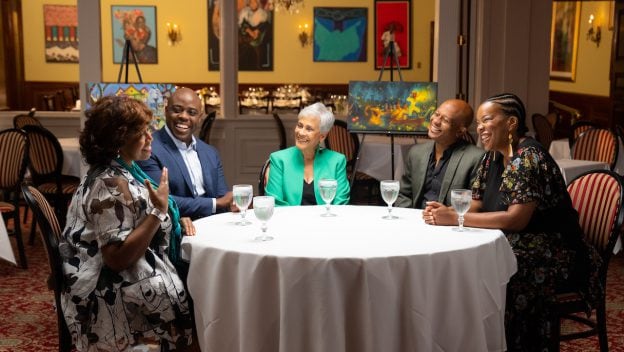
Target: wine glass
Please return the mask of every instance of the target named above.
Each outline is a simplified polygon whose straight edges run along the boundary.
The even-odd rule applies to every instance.
[[[451,192],[451,203],[453,207],[458,214],[458,223],[459,225],[456,231],[464,231],[464,225],[463,227],[464,219],[464,215],[470,207],[472,196],[472,191],[467,189],[452,189]]]
[[[241,219],[240,221],[236,222],[236,225],[244,226],[252,224],[251,222],[245,218],[247,210],[252,200],[253,196],[253,189],[252,185],[246,184],[233,185],[233,197],[235,205],[240,209]]]
[[[380,182],[380,189],[383,200],[387,203],[388,207],[388,214],[381,218],[389,220],[399,218],[396,216],[392,215],[392,205],[396,200],[398,196],[400,186],[399,181],[395,180],[384,180]]]
[[[334,179],[326,179],[324,178],[319,180],[319,190],[321,197],[325,203],[326,212],[320,216],[327,217],[333,217],[337,215],[333,213],[332,214],[330,209],[331,203],[335,197],[337,188],[337,181]]]
[[[255,238],[256,241],[268,241],[274,238],[266,235],[267,227],[267,221],[272,217],[274,209],[274,197],[270,196],[257,196],[253,198],[254,213],[256,217],[262,222],[262,235]]]

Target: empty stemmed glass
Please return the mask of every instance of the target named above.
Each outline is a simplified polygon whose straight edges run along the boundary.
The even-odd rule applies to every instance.
[[[390,220],[399,218],[396,216],[392,215],[392,205],[396,200],[398,196],[400,186],[399,181],[395,180],[384,180],[380,182],[380,189],[383,200],[387,203],[388,207],[388,214],[381,218],[386,219]]]
[[[451,191],[451,203],[458,215],[458,227],[454,229],[457,231],[464,231],[464,225],[463,227],[464,219],[464,214],[469,210],[471,202],[472,196],[472,191],[467,189],[455,189]]]
[[[244,226],[252,224],[251,222],[245,218],[247,209],[251,203],[253,196],[253,189],[252,185],[246,184],[233,185],[233,197],[235,205],[240,209],[241,216],[241,220],[235,223],[237,225]]]
[[[332,214],[330,209],[331,203],[335,197],[337,189],[337,181],[334,179],[323,179],[325,178],[319,180],[319,190],[321,197],[325,203],[326,212],[320,215],[326,217],[333,217],[337,215],[333,213]]]
[[[268,241],[273,239],[273,237],[267,235],[267,221],[272,217],[274,209],[274,197],[270,196],[255,196],[253,200],[254,213],[257,219],[259,219],[262,223],[262,235],[255,238],[256,241]]]

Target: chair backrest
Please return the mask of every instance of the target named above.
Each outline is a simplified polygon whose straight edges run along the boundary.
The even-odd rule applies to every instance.
[[[574,144],[574,143],[579,136],[584,132],[592,128],[599,128],[599,126],[595,123],[591,121],[585,120],[581,121],[578,121],[573,124],[572,124],[569,137],[569,144],[571,149]]]
[[[64,278],[62,266],[62,259],[59,248],[61,241],[62,232],[53,208],[50,205],[46,199],[35,187],[27,185],[22,185],[22,192],[26,203],[33,212],[37,224],[40,228],[48,257],[51,271],[52,283],[55,299],[59,332],[59,351],[70,351],[72,343],[65,321],[61,307],[61,294],[64,289]]]
[[[608,163],[611,169],[614,168],[617,160],[618,148],[617,136],[611,130],[596,128],[591,128],[580,134],[574,143],[571,154],[573,159],[598,161]]]
[[[567,187],[573,206],[578,212],[580,224],[587,242],[594,246],[603,259],[604,263],[604,274],[606,279],[606,267],[611,255],[622,225],[624,214],[622,207],[624,196],[624,191],[621,177],[616,172],[605,170],[597,170],[583,174],[571,181]]]
[[[42,126],[41,122],[35,116],[36,110],[37,109],[33,108],[26,114],[19,114],[13,117],[13,126],[20,129],[27,125],[33,125]]]
[[[535,131],[536,135],[536,139],[540,142],[545,149],[548,150],[552,141],[554,138],[554,134],[553,127],[545,116],[538,113],[532,114],[532,119],[533,127]]]
[[[40,126],[28,125],[22,129],[27,133],[30,145],[28,163],[33,180],[35,184],[52,180],[56,180],[60,181],[63,163],[63,154],[61,146],[57,138],[48,130]]]
[[[211,129],[213,125],[216,118],[216,111],[211,111],[213,112],[208,113],[202,124],[199,135],[199,138],[208,144],[209,144],[210,136]]]
[[[273,118],[276,124],[278,132],[279,140],[279,149],[281,150],[285,149],[287,145],[286,138],[286,134],[284,125],[280,117],[277,113],[273,113]]]
[[[356,134],[351,134],[348,130],[346,122],[341,120],[335,120],[334,125],[330,130],[325,140],[326,147],[334,151],[339,152],[345,155],[347,160],[347,167],[353,167],[359,148],[359,140]]]
[[[266,186],[268,182],[270,167],[270,159],[267,159],[263,165],[263,166],[259,175],[258,184],[258,192],[260,196],[264,196],[266,192],[265,191]]]
[[[19,129],[7,129],[0,132],[0,165],[3,165],[0,169],[0,189],[8,191],[15,191],[19,192],[19,187],[24,177],[26,169],[29,150],[29,142],[26,133]]]

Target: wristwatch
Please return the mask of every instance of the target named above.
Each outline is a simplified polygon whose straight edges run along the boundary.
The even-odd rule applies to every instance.
[[[154,207],[149,213],[151,215],[152,215],[156,216],[159,220],[160,222],[164,222],[167,218],[168,215],[167,212],[163,212],[157,208]]]

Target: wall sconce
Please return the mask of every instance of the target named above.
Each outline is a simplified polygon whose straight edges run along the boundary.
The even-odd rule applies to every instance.
[[[175,45],[175,43],[179,41],[181,38],[180,30],[178,25],[174,23],[171,23],[167,22],[166,25],[167,29],[167,33],[169,40],[169,45]]]
[[[589,22],[590,27],[589,29],[586,36],[587,40],[589,40],[595,43],[597,43],[596,44],[598,48],[601,40],[601,30],[600,26],[595,26],[594,28],[594,15],[590,13]]]
[[[300,25],[298,26],[299,30],[299,32],[298,37],[301,44],[302,48],[306,46],[307,45],[311,45],[313,41],[313,39],[312,35],[308,30],[309,27],[307,23],[306,24]]]

